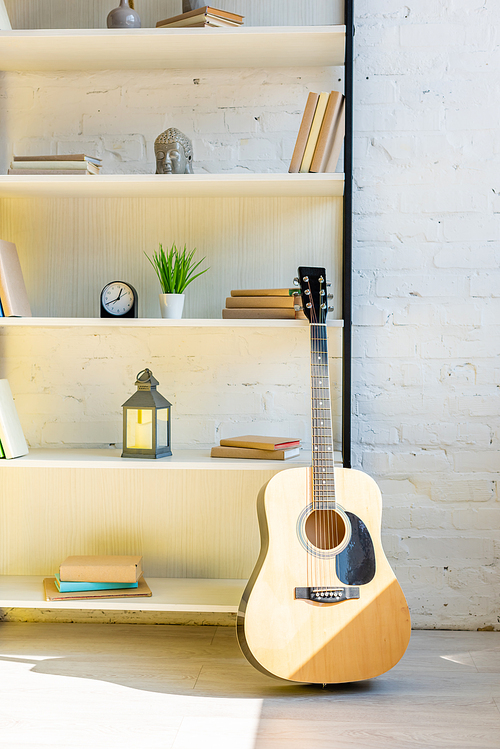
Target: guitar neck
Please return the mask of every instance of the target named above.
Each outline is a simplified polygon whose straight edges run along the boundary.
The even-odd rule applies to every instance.
[[[335,502],[334,467],[334,455],[331,416],[330,386],[327,341],[327,331],[326,324],[320,324],[310,323],[311,360],[311,401],[312,437],[313,495],[313,504],[316,508],[320,508],[324,502]]]

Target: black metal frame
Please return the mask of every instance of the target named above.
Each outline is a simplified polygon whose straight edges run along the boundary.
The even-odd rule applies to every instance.
[[[343,211],[343,298],[342,304],[343,332],[342,393],[342,443],[343,465],[347,468],[351,467],[352,378],[351,362],[352,352],[352,188],[353,176],[352,172],[353,164],[353,75],[354,53],[354,0],[344,0],[344,21],[346,28],[345,71],[344,89],[345,97],[345,116],[344,167],[345,181]]]

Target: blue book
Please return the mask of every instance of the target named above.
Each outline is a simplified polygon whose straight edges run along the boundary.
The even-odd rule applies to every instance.
[[[0,317],[4,317],[4,314],[2,304],[0,299]]]
[[[138,587],[138,582],[132,583],[121,583],[99,582],[79,582],[61,581],[58,572],[55,575],[55,583],[56,587],[59,592],[79,592],[95,590],[133,589]]]

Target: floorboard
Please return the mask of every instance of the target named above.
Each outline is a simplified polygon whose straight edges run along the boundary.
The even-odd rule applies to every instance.
[[[392,749],[500,749],[500,633],[414,631],[407,654],[392,671],[371,681],[348,685],[322,687],[290,685],[267,677],[253,669],[240,654],[233,628],[210,626],[0,623],[0,743],[3,749],[89,749],[234,749]]]

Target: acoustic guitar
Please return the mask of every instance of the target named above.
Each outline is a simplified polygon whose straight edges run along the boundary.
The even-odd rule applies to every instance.
[[[334,467],[326,322],[327,298],[324,268],[300,267],[299,277],[304,309],[310,324],[312,411],[312,467],[283,470],[272,478],[260,492],[257,505],[261,537],[261,552],[240,603],[237,622],[237,634],[241,649],[250,663],[265,674],[294,682],[327,684],[365,680],[384,673],[396,664],[404,654],[410,638],[410,616],[404,595],[389,565],[381,544],[381,494],[375,482],[362,471]]]

